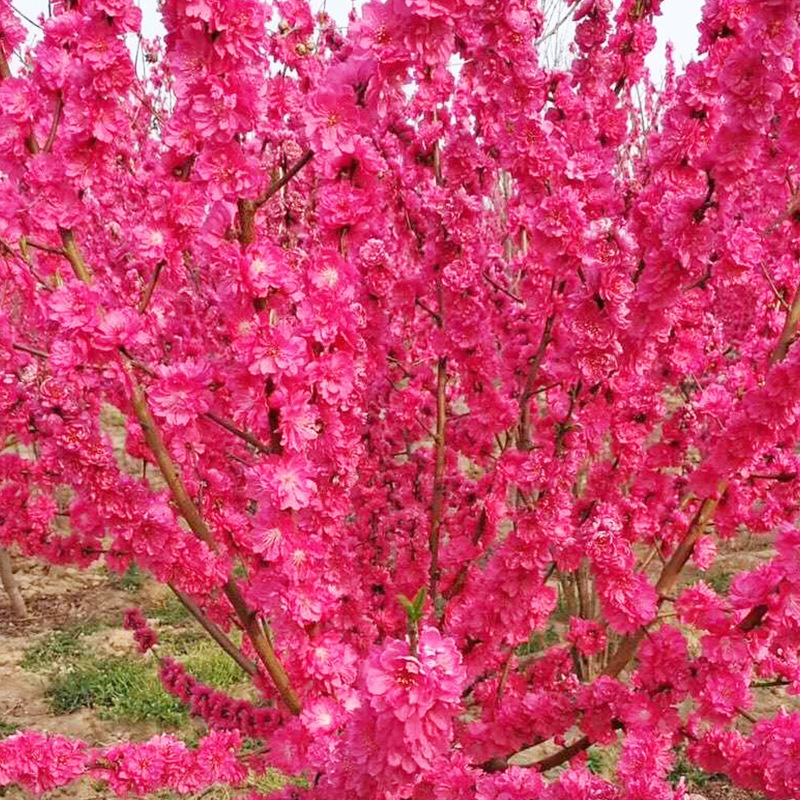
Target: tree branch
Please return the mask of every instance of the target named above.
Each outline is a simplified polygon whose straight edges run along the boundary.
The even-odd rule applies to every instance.
[[[7,594],[11,605],[12,612],[15,618],[20,619],[27,617],[27,611],[25,603],[13,573],[13,566],[9,552],[0,544],[0,579]]]
[[[193,600],[170,582],[168,585],[179,601],[206,631],[222,650],[232,658],[243,671],[252,676],[258,674],[257,668],[225,634],[202,610]]]
[[[148,406],[144,392],[136,380],[131,364],[125,359],[123,364],[131,384],[131,403],[148,445],[171,492],[177,508],[195,535],[209,546],[213,551],[217,550],[216,542],[185,487],[177,469],[162,439]],[[229,578],[224,587],[224,591],[259,657],[276,687],[281,698],[292,713],[299,714],[302,708],[286,673],[271,644],[261,629],[256,614],[248,608],[233,579]]]
[[[146,311],[161,273],[166,264],[166,260],[161,260],[156,265],[154,271],[137,308],[138,312],[142,314]]]
[[[797,331],[798,321],[800,321],[800,286],[798,286],[792,303],[787,313],[783,329],[778,342],[770,357],[770,366],[780,361],[785,357]]]
[[[212,551],[217,551],[217,546],[210,531],[184,486],[178,470],[165,446],[148,406],[144,392],[136,379],[130,357],[122,351],[122,365],[130,384],[130,398],[133,409],[148,445],[170,490],[179,512],[196,536],[207,544]],[[259,657],[271,678],[281,698],[293,714],[299,714],[302,706],[290,683],[288,676],[269,641],[261,628],[256,614],[248,608],[233,578],[229,578],[223,588],[226,595]],[[86,284],[91,284],[91,274],[76,244],[71,230],[61,229],[66,255],[72,265],[76,276]]]
[[[60,233],[64,249],[64,254],[70,263],[76,276],[87,285],[91,283],[92,277],[87,265],[75,241],[72,229],[60,229]]]
[[[540,343],[535,354],[529,361],[529,368],[524,389],[520,399],[520,415],[518,439],[518,448],[522,450],[531,450],[531,439],[530,435],[531,419],[530,401],[534,394],[534,387],[547,347],[552,340],[552,330],[556,314],[552,313],[546,320]]]
[[[437,414],[435,438],[435,458],[433,496],[431,506],[431,517],[429,547],[431,556],[429,576],[429,593],[437,617],[441,620],[442,612],[438,607],[438,585],[440,577],[439,555],[440,535],[444,505],[444,476],[446,460],[446,434],[447,412],[446,404],[447,358],[443,356],[438,359],[437,368]]]
[[[63,96],[60,90],[56,99],[56,103],[54,111],[54,115],[51,127],[44,148],[44,153],[50,153],[52,149],[56,136],[59,124],[61,119],[63,107]]]
[[[295,164],[286,172],[284,176],[272,182],[268,188],[262,196],[253,203],[255,210],[259,209],[280,190],[311,161],[315,153],[311,150],[307,150]]]

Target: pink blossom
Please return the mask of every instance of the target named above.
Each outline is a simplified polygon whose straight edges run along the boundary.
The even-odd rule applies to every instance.
[[[353,151],[354,137],[358,130],[358,117],[352,90],[345,86],[340,86],[333,89],[325,89],[317,91],[310,99],[306,112],[305,123],[306,133],[320,150],[337,153]]]
[[[699,56],[679,75],[670,54],[663,78],[646,74],[661,0],[580,0],[570,9],[577,31],[558,66],[549,57],[552,29],[540,3],[517,0],[402,0],[367,4],[343,26],[304,0],[162,0],[160,38],[137,39],[142,16],[134,0],[59,1],[30,38],[10,2],[0,0],[0,444],[0,542],[11,554],[82,568],[103,561],[116,572],[135,564],[197,605],[209,630],[226,632],[259,700],[231,697],[157,652],[163,686],[212,732],[194,748],[169,735],[99,747],[31,731],[0,740],[0,784],[40,793],[84,779],[118,795],[246,793],[272,768],[306,781],[280,790],[286,800],[533,800],[686,800],[688,790],[668,777],[678,747],[700,769],[723,772],[742,788],[779,800],[798,796],[798,717],[784,711],[764,720],[753,693],[800,687],[800,455],[800,353],[796,325],[800,86],[794,60],[800,48],[797,0],[709,0],[701,10]],[[764,562],[716,590],[691,578],[742,537],[762,539]],[[148,660],[158,639],[141,612],[123,620]],[[525,769],[512,766],[534,744],[548,760]],[[594,753],[608,747],[608,779],[590,773]],[[422,605],[410,614],[398,598],[416,596]]]
[[[275,327],[264,332],[262,336],[253,344],[252,359],[248,369],[252,374],[275,375],[282,373],[290,375],[296,375],[305,361],[307,346],[303,339],[295,335],[290,325],[282,322]]]
[[[535,772],[517,767],[511,767],[502,774],[481,776],[477,784],[476,800],[534,800],[542,794],[543,784],[541,777]]]
[[[602,628],[597,622],[590,620],[585,620],[578,617],[572,617],[570,620],[568,639],[578,650],[581,654],[589,656],[600,652],[606,647],[606,635]]]
[[[149,394],[154,411],[173,425],[186,425],[210,409],[211,395],[208,387],[212,377],[211,368],[207,362],[192,359],[159,368],[158,373],[159,380],[150,390]]]
[[[309,505],[317,491],[317,486],[312,477],[308,462],[298,455],[288,457],[269,459],[251,470],[251,481],[258,496],[263,496],[266,501],[275,503],[280,509],[302,509]]]
[[[312,441],[318,437],[319,433],[317,420],[310,401],[310,394],[306,392],[297,392],[283,400],[278,400],[280,411],[280,418],[283,440],[286,447],[290,450],[302,450],[306,443]]]

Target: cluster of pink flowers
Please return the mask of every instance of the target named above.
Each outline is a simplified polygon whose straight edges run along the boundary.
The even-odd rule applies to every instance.
[[[141,653],[145,653],[154,648],[158,643],[158,638],[157,634],[147,623],[147,621],[141,611],[136,608],[132,608],[125,611],[123,622],[125,628],[133,632],[134,639]]]
[[[210,727],[216,730],[233,730],[248,738],[266,739],[274,730],[279,721],[280,715],[273,709],[255,706],[246,700],[233,698],[200,682],[186,672],[183,666],[170,658],[164,658],[161,662],[159,677],[164,688],[183,702],[192,714],[206,721]]]
[[[68,784],[85,775],[102,782],[118,796],[134,794],[141,795],[167,788],[182,794],[195,792],[214,783],[239,785],[247,775],[247,768],[238,757],[241,740],[238,734],[230,732],[213,732],[203,738],[195,749],[190,749],[180,740],[168,735],[157,736],[145,742],[114,745],[103,749],[89,747],[86,742],[30,731],[13,734],[0,742],[0,788],[15,784],[37,795]]]
[[[437,764],[447,753],[453,733],[453,720],[461,709],[461,697],[467,674],[452,639],[443,638],[434,627],[423,629],[414,653],[407,641],[392,640],[371,654],[364,665],[362,676],[362,704],[355,712],[347,737],[333,753],[322,786],[329,787],[332,796],[394,799],[409,795],[425,775],[434,773]]]
[[[135,0],[57,0],[33,45],[9,0],[0,4],[0,545],[58,564],[139,567],[176,590],[216,638],[242,631],[236,660],[252,678],[261,701],[239,701],[200,683],[173,659],[161,658],[162,683],[214,730],[195,750],[170,737],[102,749],[29,730],[0,741],[0,782],[40,793],[88,775],[117,793],[196,792],[217,783],[241,788],[248,774],[274,768],[304,780],[274,795],[295,800],[683,800],[687,787],[668,782],[677,747],[699,765],[773,798],[797,795],[799,716],[784,712],[752,723],[762,687],[800,692],[800,596],[798,326],[800,303],[800,87],[800,1],[706,0],[696,60],[657,91],[646,68],[659,0],[570,1],[575,43],[555,66],[542,53],[556,32],[538,0],[372,0],[353,12],[346,32],[304,0],[161,0],[162,39],[145,41]],[[726,541],[745,533],[775,544],[775,555],[717,592],[709,578]],[[621,743],[612,780],[588,771],[587,750]],[[124,619],[142,653],[156,648],[157,635],[135,609]],[[266,742],[255,759],[237,755],[243,736]],[[547,744],[532,767],[515,766],[518,752]],[[689,562],[699,580],[682,583]]]

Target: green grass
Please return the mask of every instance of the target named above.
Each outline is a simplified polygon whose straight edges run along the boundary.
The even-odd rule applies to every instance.
[[[726,595],[734,577],[734,573],[729,573],[718,571],[705,577],[706,582],[719,594]]]
[[[101,718],[136,723],[152,723],[164,728],[184,727],[189,721],[189,714],[179,701],[164,690],[158,678],[157,665],[154,661],[135,654],[121,656],[92,652],[83,637],[101,628],[101,624],[92,622],[50,632],[27,651],[22,662],[25,669],[49,673],[50,681],[46,694],[52,710],[57,714],[67,714],[82,708],[94,709]],[[198,680],[220,690],[228,690],[248,682],[235,663],[195,626],[187,627],[187,614],[177,601],[169,600],[150,614],[166,626],[161,635],[163,652],[176,656]]]
[[[712,782],[728,781],[722,774],[710,774],[703,771],[694,766],[686,757],[684,753],[680,752],[677,756],[675,765],[666,778],[674,787],[682,777],[690,788],[701,788]]]
[[[96,709],[102,718],[136,723],[153,722],[162,727],[179,727],[187,722],[188,714],[178,700],[167,693],[161,686],[153,664],[145,661],[124,657],[111,657],[101,658],[89,656],[78,660],[68,669],[56,674],[47,690],[47,696],[52,709],[57,714],[67,714],[82,708]]]
[[[202,682],[210,685],[218,689],[225,690],[247,681],[246,676],[230,657],[225,654],[216,644],[206,639],[198,642],[180,659],[190,673]]]
[[[190,618],[190,614],[178,600],[173,596],[169,596],[161,605],[154,609],[148,611],[147,617],[156,619],[163,625],[179,626],[185,624]]]
[[[81,709],[91,709],[99,718],[129,725],[146,724],[171,732],[193,747],[205,733],[204,725],[191,717],[179,701],[164,690],[158,678],[158,666],[154,659],[137,655],[109,655],[94,651],[84,636],[104,627],[93,622],[50,632],[29,649],[23,661],[27,667],[47,674],[49,681],[46,697],[54,714],[68,714]],[[151,618],[157,618],[163,627],[159,630],[163,654],[176,656],[197,679],[216,688],[240,696],[250,683],[233,661],[205,636],[176,601],[171,599],[147,614]],[[303,783],[271,769],[264,775],[251,774],[245,784],[245,788],[267,794],[291,783]],[[242,794],[227,787],[217,787],[203,795],[205,800],[232,800]],[[13,733],[17,727],[0,723],[0,738]],[[263,742],[247,740],[244,750],[263,747]],[[178,800],[177,794],[159,793],[161,800]]]
[[[138,567],[136,564],[131,564],[129,568],[121,576],[119,573],[108,571],[109,577],[109,582],[112,588],[127,591],[131,593],[135,593],[141,589],[144,583],[146,576]]]
[[[101,627],[100,623],[90,620],[67,628],[50,631],[38,642],[27,650],[21,665],[24,669],[35,671],[45,671],[51,669],[54,665],[65,659],[70,659],[83,655],[85,648],[82,637],[96,631]]]
[[[604,755],[601,751],[591,747],[588,752],[587,764],[589,771],[593,773],[593,774],[602,775],[606,767],[606,761]]]
[[[519,645],[516,649],[517,656],[528,656],[542,651],[558,643],[559,638],[554,626],[551,623],[548,628],[544,633],[540,632],[533,633],[525,644]]]

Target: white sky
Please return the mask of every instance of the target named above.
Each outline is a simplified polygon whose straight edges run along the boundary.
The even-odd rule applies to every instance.
[[[700,19],[703,0],[664,0],[662,4],[662,16],[655,18],[659,41],[654,51],[648,58],[648,64],[658,85],[665,69],[664,50],[666,41],[671,40],[674,44],[676,65],[679,70],[691,60],[695,50],[698,37],[697,25]],[[157,0],[138,0],[143,10],[143,35],[151,39],[160,33],[160,20],[157,10]],[[312,0],[312,7],[319,8],[325,6],[328,11],[340,25],[346,25],[348,14],[351,8],[351,0]],[[12,4],[19,11],[35,21],[41,13],[48,14],[48,0],[12,0]]]

